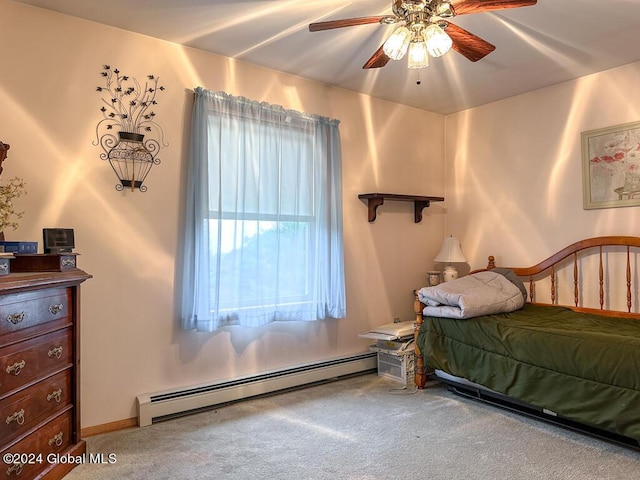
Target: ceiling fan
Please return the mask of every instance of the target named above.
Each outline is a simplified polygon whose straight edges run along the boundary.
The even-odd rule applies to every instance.
[[[392,0],[393,15],[362,17],[314,23],[309,25],[309,31],[314,32],[346,27],[376,23],[385,24],[402,24],[364,64],[363,69],[384,67],[390,59],[399,60],[408,52],[408,68],[422,68],[428,66],[429,58],[442,56],[452,48],[472,62],[476,62],[495,50],[495,46],[446,20],[461,15],[536,5],[537,0]]]

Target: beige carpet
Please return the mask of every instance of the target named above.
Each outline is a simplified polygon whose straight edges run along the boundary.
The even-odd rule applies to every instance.
[[[375,375],[366,375],[304,389],[247,401],[143,428],[137,428],[88,438],[88,452],[115,455],[116,463],[103,465],[85,464],[77,467],[64,480],[97,479],[173,479],[269,480],[338,479],[370,480],[387,479],[480,479],[484,480],[551,479],[604,479],[619,480],[640,478],[640,452],[615,445],[454,395],[439,384],[418,392],[399,389],[398,384]]]

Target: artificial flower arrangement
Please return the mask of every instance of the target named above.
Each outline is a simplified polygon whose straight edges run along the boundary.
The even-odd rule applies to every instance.
[[[102,100],[104,104],[100,109],[103,115],[103,119],[98,125],[98,129],[105,124],[107,131],[116,128],[121,131],[132,133],[150,132],[155,128],[160,134],[162,131],[154,120],[156,113],[150,109],[157,105],[156,96],[159,91],[164,91],[164,87],[158,84],[159,78],[152,75],[147,75],[147,80],[143,86],[133,77],[122,75],[118,68],[113,69],[108,65],[103,65],[102,75],[106,85],[97,87],[97,91],[103,94]]]
[[[18,221],[22,216],[24,212],[16,211],[14,204],[14,199],[26,194],[26,185],[22,178],[14,177],[6,181],[0,183],[0,233],[9,228],[15,230],[18,226]],[[10,146],[0,141],[0,174],[2,171],[2,164],[6,158]]]

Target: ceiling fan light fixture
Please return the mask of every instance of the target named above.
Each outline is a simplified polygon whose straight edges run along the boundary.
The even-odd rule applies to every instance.
[[[451,48],[453,44],[452,40],[441,27],[435,24],[431,24],[425,29],[423,34],[425,39],[428,53],[433,57],[439,57],[447,53]]]
[[[426,43],[422,39],[411,41],[408,50],[408,63],[407,65],[409,69],[416,69],[425,68],[429,66],[429,56],[427,50]]]
[[[385,42],[383,45],[383,51],[388,57],[394,60],[400,60],[406,53],[412,37],[411,31],[404,26],[402,26],[395,31]]]

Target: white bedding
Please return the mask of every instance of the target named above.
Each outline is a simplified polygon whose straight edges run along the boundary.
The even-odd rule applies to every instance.
[[[429,316],[462,319],[468,319],[476,316],[515,311],[524,305],[525,299],[522,290],[503,274],[490,271],[483,271],[463,277],[431,287],[425,287],[419,290],[418,295],[419,300],[426,305],[422,314]]]

